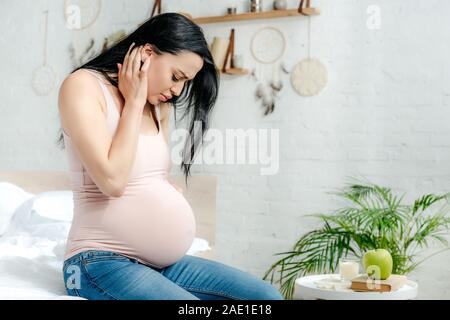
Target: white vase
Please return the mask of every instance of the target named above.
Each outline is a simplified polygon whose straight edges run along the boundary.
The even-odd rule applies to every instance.
[[[276,0],[273,2],[273,6],[275,10],[285,10],[287,7],[287,1],[285,0]]]

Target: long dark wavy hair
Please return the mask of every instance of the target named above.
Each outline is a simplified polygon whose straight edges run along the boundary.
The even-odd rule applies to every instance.
[[[133,41],[136,46],[151,44],[156,54],[170,53],[175,55],[187,50],[198,55],[203,59],[203,67],[192,80],[186,81],[180,96],[174,96],[168,102],[173,105],[175,121],[177,123],[177,110],[182,108],[182,115],[180,121],[187,117],[189,135],[183,148],[181,168],[185,176],[186,183],[190,173],[190,169],[199,146],[203,141],[204,136],[209,127],[209,121],[210,113],[217,99],[219,87],[219,71],[216,67],[201,28],[187,17],[177,13],[163,13],[148,19],[135,30],[125,38],[108,48],[86,63],[76,68],[71,73],[83,68],[98,71],[113,85],[118,87],[118,78],[110,75],[118,73],[117,63],[123,63],[124,58]],[[65,148],[61,127],[58,142]],[[200,124],[201,133],[197,132]]]

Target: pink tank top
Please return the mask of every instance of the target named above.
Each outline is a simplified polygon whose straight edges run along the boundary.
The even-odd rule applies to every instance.
[[[158,134],[154,135],[140,134],[135,159],[125,191],[121,197],[110,197],[102,193],[92,180],[84,167],[70,138],[63,130],[65,148],[69,166],[74,205],[73,221],[69,232],[64,259],[68,259],[78,253],[88,250],[103,250],[116,252],[135,259],[144,264],[160,268],[173,264],[183,256],[190,247],[195,237],[196,227],[193,211],[183,195],[170,184],[167,179],[171,168],[169,150],[161,128],[159,107],[157,106]],[[107,110],[106,121],[112,138],[117,130],[120,117],[119,111],[100,73],[87,70],[97,78],[105,97]]]

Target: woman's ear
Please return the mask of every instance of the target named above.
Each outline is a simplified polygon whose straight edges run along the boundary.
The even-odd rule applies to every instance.
[[[143,61],[150,56],[154,54],[154,51],[151,45],[149,44],[145,44],[143,49],[144,49],[142,53],[142,61]]]

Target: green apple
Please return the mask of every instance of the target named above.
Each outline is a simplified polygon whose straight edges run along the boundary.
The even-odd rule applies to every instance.
[[[367,274],[371,277],[379,280],[383,280],[387,279],[391,275],[393,267],[393,262],[391,254],[387,250],[383,249],[378,249],[374,250],[370,250],[365,253],[363,257],[363,267]]]

